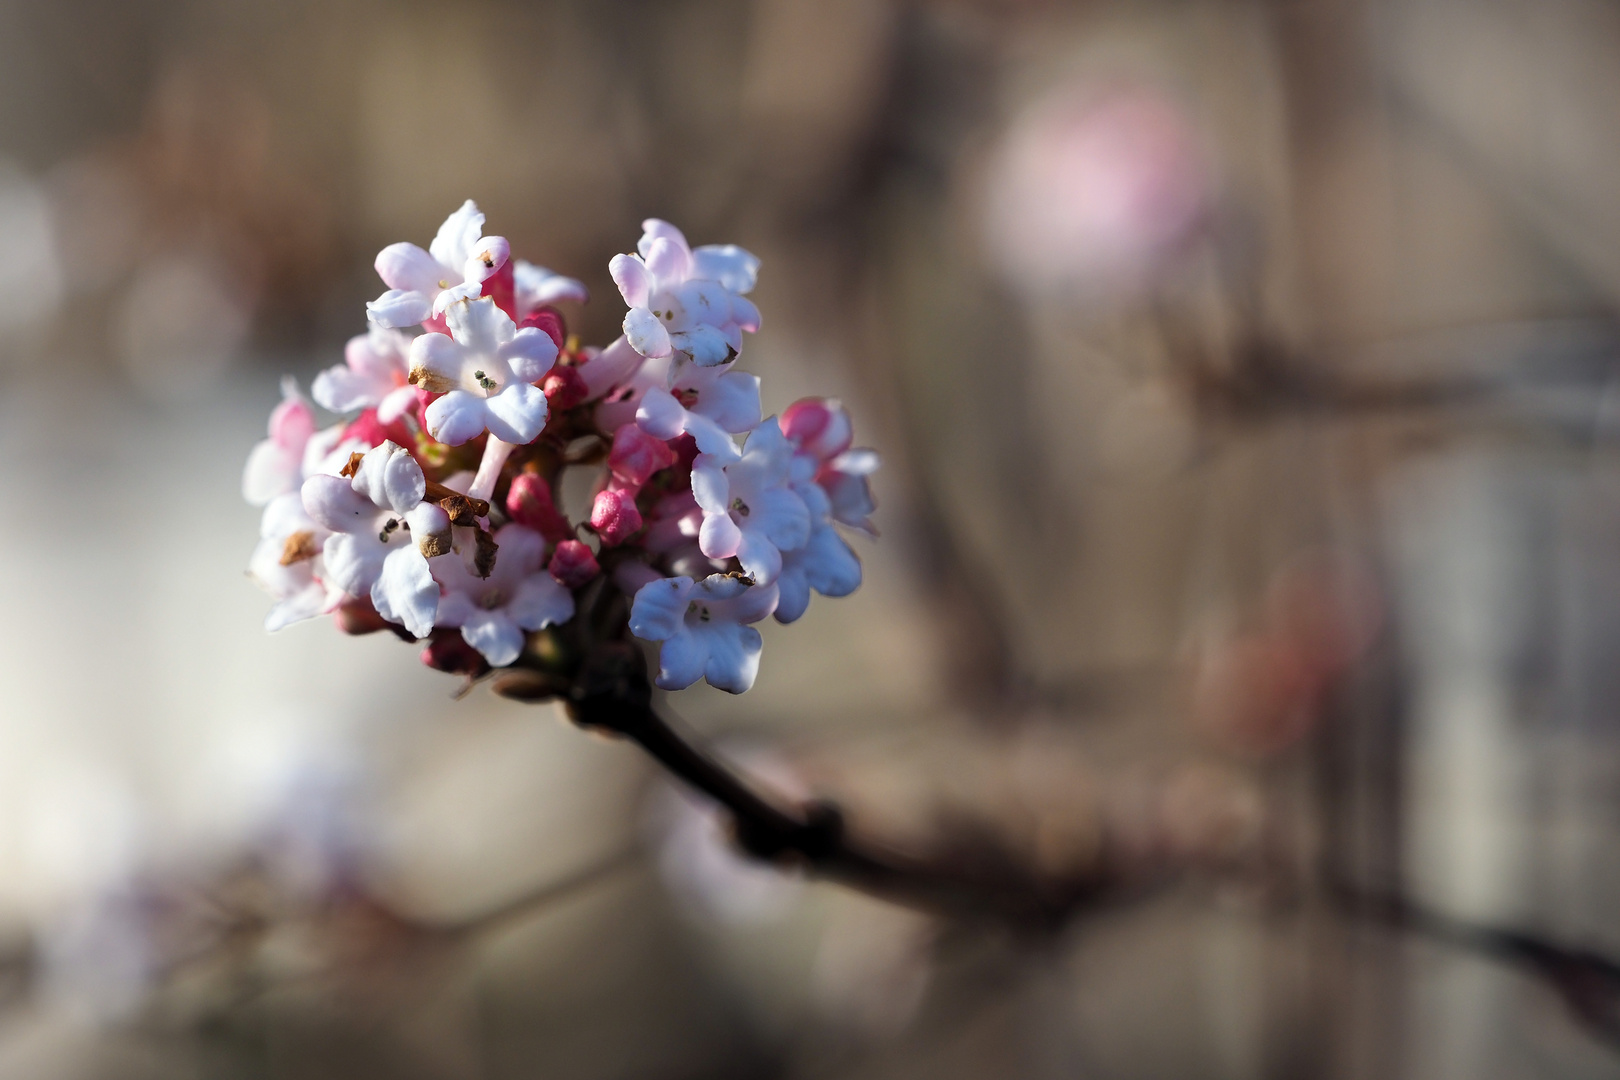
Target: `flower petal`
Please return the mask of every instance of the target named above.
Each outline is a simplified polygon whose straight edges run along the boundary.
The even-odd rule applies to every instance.
[[[432,577],[427,562],[414,545],[396,546],[383,560],[380,574],[369,592],[374,606],[383,619],[400,624],[419,639],[426,636],[432,631],[439,598],[439,587]]]
[[[707,635],[702,636],[687,630],[683,627],[681,631],[666,639],[660,649],[660,670],[655,680],[657,687],[667,690],[677,690],[686,688],[703,676],[705,666],[708,660]]]
[[[379,507],[387,507],[402,515],[408,513],[425,498],[425,477],[420,466],[408,452],[391,441],[385,441],[365,454],[352,479],[354,490],[364,495]]]
[[[645,308],[648,303],[652,285],[652,277],[646,265],[639,256],[618,253],[610,261],[609,267],[610,275],[617,286],[628,308]]]
[[[493,667],[504,667],[519,658],[525,639],[523,631],[505,612],[479,610],[465,620],[460,628],[464,640],[481,654]]]
[[[548,404],[544,392],[537,387],[525,382],[513,382],[485,401],[487,427],[491,434],[506,442],[521,445],[531,442],[543,432],[548,416]]]
[[[355,597],[367,596],[381,574],[389,549],[372,534],[333,533],[324,543],[322,558],[328,581]]]
[[[685,615],[694,583],[690,577],[671,577],[648,582],[635,593],[629,620],[629,628],[634,635],[644,640],[655,641],[668,639],[683,631]]]
[[[692,276],[718,282],[733,293],[748,293],[755,287],[760,259],[737,245],[703,245],[691,250]]]
[[[428,405],[424,415],[428,431],[437,441],[453,446],[464,444],[485,431],[488,419],[487,399],[459,389],[445,394]]]
[[[761,324],[761,317],[757,306],[751,301],[741,295],[734,295],[731,299],[731,320],[741,329],[751,333],[757,332]]]
[[[391,424],[413,409],[417,401],[416,388],[407,384],[396,387],[385,394],[377,404],[377,420],[383,424]]]
[[[782,555],[778,548],[759,532],[751,530],[743,530],[734,553],[747,574],[760,584],[773,584],[782,569]]]
[[[762,412],[760,394],[760,381],[757,375],[729,370],[704,389],[691,410],[712,420],[727,432],[738,433],[749,431],[760,423]]]
[[[635,422],[640,429],[657,439],[668,440],[678,437],[685,429],[687,412],[669,392],[661,387],[654,386],[645,391],[637,408]]]
[[[589,359],[577,369],[586,383],[588,393],[591,398],[599,397],[615,386],[631,378],[644,361],[643,356],[634,349],[625,337],[621,336],[595,356]]]
[[[808,508],[798,494],[786,487],[769,487],[744,496],[750,511],[747,521],[748,529],[770,540],[773,545],[783,550],[792,550],[803,546],[809,539],[811,524]]]
[[[691,487],[694,498],[706,513],[723,514],[729,510],[730,494],[730,480],[726,473],[723,462],[711,454],[699,454],[693,461],[691,477]]]
[[[661,239],[667,240],[685,250],[689,251],[690,247],[683,233],[673,224],[657,218],[649,218],[642,221],[643,233],[638,242],[637,250],[645,258],[649,256],[654,243]]]
[[[563,301],[587,302],[589,297],[588,290],[580,281],[557,273],[547,268],[518,259],[514,268],[514,281],[519,312],[526,314],[541,306]]]
[[[805,547],[802,561],[807,581],[818,592],[827,597],[842,597],[852,593],[860,586],[862,579],[862,567],[859,557],[832,527],[824,527],[815,531]]]
[[[441,283],[445,270],[435,258],[415,244],[400,242],[385,247],[377,256],[374,265],[379,276],[391,290],[420,293],[430,297],[445,286]]]
[[[471,255],[482,233],[485,217],[478,209],[473,200],[469,199],[446,219],[439,229],[429,248],[432,257],[446,269],[460,268]]]
[[[283,493],[296,489],[299,476],[300,456],[269,438],[256,443],[249,455],[242,477],[242,495],[250,505],[264,505]]]
[[[368,319],[377,326],[385,328],[401,328],[420,324],[432,315],[432,303],[428,295],[421,292],[392,289],[366,304]]]
[[[750,689],[756,679],[762,647],[761,635],[753,627],[730,624],[721,624],[707,629],[702,635],[707,646],[708,656],[703,675],[713,687],[738,695]]]
[[[624,333],[631,346],[641,355],[649,357],[667,357],[672,350],[670,336],[660,320],[647,307],[632,308],[626,315],[623,324]]]
[[[735,357],[736,351],[721,331],[712,325],[698,324],[691,329],[670,335],[673,348],[690,356],[695,364],[706,367],[710,367],[725,363]]]
[[[523,580],[506,606],[506,613],[524,630],[537,630],[549,625],[565,623],[573,617],[575,610],[573,594],[548,573],[536,573]]]
[[[716,423],[705,416],[687,412],[685,416],[685,430],[693,436],[700,452],[728,465],[739,460],[741,454],[731,436]]]
[[[699,531],[699,546],[703,554],[711,558],[724,559],[737,555],[745,536],[728,513],[706,513]]]
[[[348,479],[320,473],[305,480],[301,489],[301,500],[307,514],[318,524],[336,532],[350,532],[368,529],[377,517],[378,507],[363,495],[355,490]]]
[[[318,582],[311,581],[307,586],[277,603],[266,616],[265,629],[269,632],[275,632],[295,623],[306,620],[322,613],[326,609],[327,589]]]
[[[322,407],[334,413],[347,413],[377,405],[395,386],[393,381],[377,374],[355,370],[346,363],[327,368],[316,376],[311,388],[312,396]]]
[[[512,340],[499,347],[496,354],[507,362],[515,378],[521,381],[530,383],[538,381],[552,368],[558,354],[556,343],[545,331],[535,327],[527,327],[518,330]]]
[[[644,255],[647,267],[655,282],[654,291],[670,288],[684,282],[690,273],[690,253],[683,241],[662,235],[654,240]]]
[[[802,616],[807,609],[810,601],[810,587],[802,567],[785,565],[775,584],[779,590],[779,601],[774,613],[775,619],[780,623],[787,624],[795,621]]]
[[[497,306],[493,298],[480,296],[474,299],[466,299],[449,305],[444,312],[445,321],[455,341],[479,356],[494,356],[502,344],[514,338],[515,326],[510,317]]]

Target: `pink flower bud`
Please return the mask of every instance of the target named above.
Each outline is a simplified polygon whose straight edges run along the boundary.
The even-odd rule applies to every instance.
[[[588,546],[577,540],[567,540],[558,544],[548,567],[550,574],[567,588],[577,588],[593,579],[600,571],[600,567]]]
[[[643,522],[632,495],[626,492],[609,489],[597,494],[593,507],[590,521],[605,546],[616,546],[641,529]]]
[[[584,402],[589,395],[587,384],[575,367],[559,365],[553,367],[544,377],[539,384],[546,396],[550,410],[554,413],[572,408]]]
[[[490,665],[475,649],[466,642],[458,630],[442,630],[434,633],[431,640],[421,652],[420,659],[425,665],[440,671],[472,677],[478,677],[490,670]]]
[[[347,634],[359,636],[387,630],[408,641],[416,640],[403,627],[387,621],[378,614],[369,598],[359,598],[346,601],[333,610],[333,618],[339,630]]]
[[[520,473],[512,482],[505,503],[508,515],[517,523],[540,533],[549,541],[558,542],[572,537],[573,532],[566,518],[556,510],[550,488],[542,477],[533,473]]]
[[[812,455],[820,460],[826,460],[846,450],[852,442],[852,426],[846,410],[837,399],[807,398],[793,403],[781,413],[780,424],[784,435],[804,453]]]
[[[309,404],[300,397],[286,397],[272,412],[269,423],[269,436],[277,445],[300,451],[314,432],[313,414]]]
[[[520,328],[535,327],[544,330],[553,340],[559,350],[565,348],[566,332],[566,325],[560,313],[551,307],[543,307],[531,313],[520,322]]]
[[[677,455],[664,441],[646,433],[634,421],[620,426],[615,433],[608,463],[614,476],[630,487],[639,489],[655,473],[674,464]]]

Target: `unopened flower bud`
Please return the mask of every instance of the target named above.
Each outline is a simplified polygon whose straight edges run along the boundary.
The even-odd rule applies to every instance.
[[[609,489],[599,493],[594,502],[590,522],[606,546],[617,546],[642,528],[643,521],[632,495],[627,492]]]
[[[550,573],[559,582],[570,589],[577,588],[595,578],[600,571],[600,567],[589,547],[579,540],[565,540],[558,544],[548,567]]]
[[[344,602],[333,611],[334,622],[341,631],[347,634],[359,636],[386,630],[393,632],[404,640],[415,642],[415,635],[410,635],[403,627],[385,620],[376,610],[369,598],[361,598]]]
[[[802,451],[823,461],[847,450],[852,441],[852,426],[847,412],[836,398],[806,398],[793,403],[780,415],[780,425],[785,436]]]
[[[635,422],[622,424],[615,433],[608,461],[612,473],[627,486],[639,489],[656,472],[676,463],[676,454],[667,443],[645,432]]]
[[[479,652],[466,642],[459,630],[442,630],[436,632],[420,654],[420,658],[425,665],[440,671],[477,678],[490,670],[490,665]]]
[[[560,351],[564,348],[566,336],[566,326],[560,313],[548,306],[535,311],[523,319],[519,324],[519,328],[534,327],[544,330],[553,340]]]
[[[549,485],[541,476],[531,473],[521,473],[513,480],[506,499],[506,510],[511,519],[540,533],[549,540],[555,542],[572,537],[572,531],[565,517],[556,510]]]
[[[554,413],[572,408],[584,402],[589,395],[588,385],[575,367],[558,365],[552,368],[539,384],[547,399],[549,409]]]

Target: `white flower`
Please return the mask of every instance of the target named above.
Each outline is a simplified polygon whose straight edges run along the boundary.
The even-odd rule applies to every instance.
[[[781,551],[802,547],[809,539],[811,516],[802,498],[788,486],[794,449],[783,436],[774,417],[757,427],[747,438],[741,459],[728,465],[713,454],[698,454],[692,469],[692,493],[704,513],[698,540],[703,553],[712,558],[737,557],[745,571],[763,585],[774,581],[782,566]]]
[[[828,597],[845,597],[858,589],[862,579],[862,567],[858,557],[831,524],[831,505],[825,492],[815,483],[795,484],[795,490],[809,509],[812,525],[808,541],[800,547],[783,552],[782,566],[778,580],[780,601],[774,613],[777,622],[790,623],[802,616],[809,604],[811,589]]]
[[[328,475],[311,476],[302,487],[302,500],[309,517],[332,534],[325,539],[322,552],[329,582],[355,597],[368,596],[383,619],[402,624],[417,637],[424,637],[433,628],[439,590],[430,573],[422,546],[437,554],[435,539],[449,534],[450,521],[438,505],[424,502],[425,476],[411,454],[387,440],[366,453],[351,481]]]
[[[566,300],[584,303],[588,300],[588,291],[582,282],[520,259],[514,265],[514,283],[516,308],[522,317],[540,307]]]
[[[260,540],[249,561],[249,576],[276,601],[265,621],[266,630],[273,632],[299,621],[330,611],[344,597],[342,590],[326,584],[321,551],[328,532],[308,516],[303,506],[300,494],[295,491],[276,497],[267,506],[261,522]]]
[[[384,328],[399,328],[418,324],[441,312],[456,300],[480,296],[483,282],[500,270],[510,255],[509,243],[502,237],[482,237],[485,217],[470,199],[446,219],[427,251],[405,241],[388,246],[378,255],[374,266],[389,290],[367,306],[369,320]]]
[[[444,313],[451,335],[426,333],[412,341],[410,383],[443,396],[432,402],[424,413],[428,431],[436,440],[451,445],[463,444],[486,431],[512,445],[529,443],[543,431],[549,413],[545,394],[534,384],[550,370],[559,350],[546,331],[530,326],[520,330],[490,297],[456,301]]]
[[[444,588],[436,621],[439,626],[459,627],[464,640],[496,668],[508,665],[518,658],[525,640],[525,632],[567,622],[574,614],[574,596],[544,568],[545,540],[537,533],[518,524],[507,524],[494,534],[499,553],[490,576],[482,580],[468,571],[462,558],[453,554],[432,560],[432,571]]]
[[[657,686],[670,690],[685,688],[702,676],[714,687],[736,694],[750,689],[756,677],[762,644],[759,632],[749,625],[769,615],[778,601],[775,585],[759,585],[737,575],[715,574],[696,582],[690,577],[661,578],[643,585],[635,595],[629,622],[631,632],[645,640],[662,642]]]
[[[636,423],[644,432],[667,441],[685,433],[692,434],[700,451],[734,461],[740,456],[730,434],[749,432],[761,422],[759,377],[721,367],[681,366],[668,390],[655,383],[643,391],[635,413]],[[668,365],[667,360],[649,360],[647,366]]]
[[[358,440],[342,440],[343,424],[314,432],[312,411],[290,378],[283,383],[283,400],[272,413],[269,438],[256,445],[244,470],[243,491],[249,503],[264,505],[259,540],[249,561],[249,576],[277,601],[265,621],[270,632],[329,610],[343,594],[324,585],[320,554],[327,532],[305,514],[299,490],[307,477],[321,473],[336,474],[353,451],[366,449]]]
[[[416,390],[408,383],[410,339],[398,331],[374,326],[369,332],[351,338],[345,347],[345,363],[331,367],[318,375],[312,386],[313,398],[324,408],[335,413],[347,413],[375,407],[379,423],[390,424],[411,408],[416,399]]]
[[[741,351],[741,331],[756,332],[761,321],[757,307],[743,296],[755,286],[759,259],[735,245],[708,245],[692,250],[678,228],[658,219],[646,219],[636,255],[617,255],[610,261],[610,272],[630,310],[623,321],[625,336],[636,351],[647,357],[682,356],[706,367],[728,362]]]

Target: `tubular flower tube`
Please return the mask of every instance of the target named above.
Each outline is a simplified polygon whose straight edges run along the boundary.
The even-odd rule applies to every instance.
[[[578,280],[511,257],[506,240],[483,236],[483,216],[470,201],[445,222],[429,249],[393,244],[376,261],[389,292],[368,306],[367,330],[349,340],[341,361],[318,375],[308,401],[290,381],[243,473],[243,497],[264,511],[248,572],[274,599],[266,625],[273,630],[327,611],[351,634],[383,629],[424,641],[421,662],[528,701],[563,692],[633,637],[660,644],[659,686],[675,690],[701,679],[734,694],[753,686],[764,642],[756,623],[799,619],[813,595],[846,596],[861,584],[861,564],[840,529],[871,531],[873,452],[852,447],[851,415],[836,399],[806,399],[762,422],[759,378],[736,368],[743,333],[758,329],[759,313],[749,300],[759,261],[737,246],[690,247],[677,228],[649,219],[634,254],[615,257],[609,267],[629,307],[624,335],[603,348],[579,345],[552,304],[587,300]],[[317,406],[338,416],[318,422]]]

